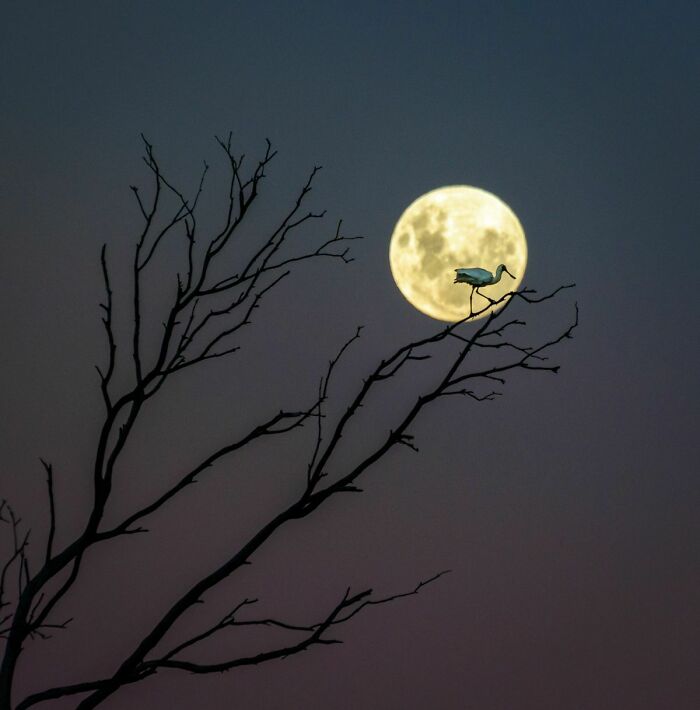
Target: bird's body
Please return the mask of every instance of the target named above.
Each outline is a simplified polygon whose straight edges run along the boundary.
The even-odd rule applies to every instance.
[[[470,297],[470,309],[473,313],[472,306],[472,302],[474,291],[482,287],[495,284],[499,282],[504,271],[512,278],[515,278],[508,270],[504,264],[500,264],[497,268],[495,274],[485,269],[479,267],[467,268],[459,268],[455,269],[456,275],[454,283],[465,283],[472,286],[472,291]]]

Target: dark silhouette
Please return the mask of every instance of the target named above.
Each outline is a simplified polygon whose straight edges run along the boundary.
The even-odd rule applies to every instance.
[[[144,222],[133,259],[132,330],[125,339],[114,325],[114,300],[106,247],[100,252],[106,297],[102,306],[108,361],[98,369],[105,414],[95,449],[94,469],[84,483],[91,488],[91,506],[81,532],[59,550],[54,543],[57,522],[54,501],[54,473],[51,463],[44,461],[49,505],[48,535],[40,546],[29,547],[29,534],[7,500],[0,503],[0,518],[12,535],[11,552],[0,571],[0,634],[6,640],[0,675],[0,707],[21,710],[64,696],[80,696],[79,708],[94,708],[125,685],[137,683],[166,668],[205,675],[290,656],[315,645],[339,643],[332,633],[365,608],[414,594],[445,573],[434,574],[407,591],[377,598],[370,588],[346,592],[331,609],[321,610],[314,622],[303,624],[246,615],[255,599],[242,599],[217,623],[163,650],[159,645],[174,624],[208,592],[242,568],[265,542],[292,520],[308,517],[335,494],[361,492],[360,481],[397,444],[418,451],[409,429],[428,404],[459,394],[481,403],[500,394],[487,388],[495,383],[505,384],[504,376],[514,370],[559,371],[544,356],[550,348],[571,337],[579,316],[558,335],[527,347],[508,338],[525,321],[507,316],[515,303],[527,308],[556,296],[566,285],[540,297],[528,289],[507,293],[496,302],[502,309],[474,322],[480,311],[459,322],[438,328],[434,334],[397,347],[367,374],[337,420],[325,416],[330,386],[340,360],[360,336],[360,327],[340,348],[321,378],[319,390],[304,407],[279,411],[247,429],[248,433],[221,446],[146,504],[142,504],[118,521],[107,523],[105,512],[111,494],[115,467],[146,402],[156,396],[173,374],[237,351],[236,333],[251,322],[261,300],[289,276],[296,262],[324,258],[350,262],[347,242],[356,237],[342,236],[340,223],[330,238],[302,252],[289,252],[287,238],[307,222],[320,219],[324,214],[301,210],[319,168],[314,168],[289,211],[248,260],[236,265],[230,254],[220,257],[258,198],[265,171],[276,154],[268,140],[264,156],[247,176],[227,139],[217,139],[231,170],[222,229],[200,241],[196,211],[207,173],[206,164],[196,194],[188,199],[164,176],[150,143],[144,139],[145,161],[153,180],[153,194],[146,200],[137,187],[131,187]],[[71,594],[88,550],[95,551],[105,541],[146,534],[144,521],[182,494],[216,462],[258,439],[280,436],[304,426],[312,426],[315,433],[301,494],[259,528],[240,548],[230,550],[220,563],[187,588],[183,588],[125,656],[115,659],[113,674],[59,687],[39,688],[25,698],[13,697],[13,678],[24,647],[68,626],[61,614],[61,602]],[[332,476],[328,467],[351,420],[380,383],[432,357],[438,348],[449,355],[447,366],[434,372],[434,385],[416,390],[412,402],[394,412],[394,425],[373,449],[357,441],[358,461],[341,475]],[[187,272],[175,276],[171,300],[155,350],[145,348],[143,282],[163,243],[177,232],[185,235]],[[227,657],[213,663],[197,661],[196,648],[226,628],[260,625],[289,633],[290,641],[263,652]],[[494,355],[485,367],[483,356],[470,368],[469,356],[477,351]],[[118,366],[130,370],[129,383],[115,376]]]

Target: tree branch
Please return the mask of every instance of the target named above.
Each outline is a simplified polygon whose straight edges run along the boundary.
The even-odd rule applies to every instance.
[[[368,606],[379,605],[417,594],[421,589],[450,571],[444,571],[418,583],[412,590],[376,599],[371,599],[372,589],[367,589],[351,596],[349,587],[341,600],[322,621],[307,625],[290,623],[271,618],[247,620],[237,620],[236,615],[244,606],[254,604],[257,600],[245,599],[216,624],[205,631],[178,645],[159,659],[145,661],[142,665],[143,669],[172,668],[201,674],[206,673],[223,672],[238,667],[257,664],[270,660],[294,655],[316,644],[333,644],[342,642],[336,639],[327,639],[323,635],[330,627],[347,622]],[[245,656],[213,664],[204,664],[174,659],[181,652],[227,628],[243,626],[257,626],[274,627],[289,631],[300,632],[307,632],[307,636],[299,642],[251,656]]]
[[[340,349],[334,358],[329,361],[329,365],[325,376],[321,380],[319,384],[319,393],[316,414],[317,430],[315,444],[311,458],[307,466],[307,485],[310,480],[312,471],[315,465],[323,439],[322,421],[323,417],[323,412],[322,407],[328,396],[328,391],[332,375],[335,368],[344,354],[352,344],[352,343],[360,338],[362,326],[358,326],[355,333]]]
[[[46,565],[50,561],[52,554],[52,549],[56,526],[55,505],[53,486],[53,469],[51,464],[40,458],[40,460],[47,474],[47,486],[49,502],[50,524],[47,542],[45,561]]]
[[[82,694],[98,690],[103,687],[109,682],[109,678],[102,679],[69,685],[55,687],[47,690],[29,695],[16,706],[15,710],[24,710],[40,703],[50,700],[54,700],[73,695]],[[124,680],[123,685],[130,684],[144,679],[156,671],[145,672]]]
[[[8,574],[15,563],[17,563],[17,599],[21,596],[24,586],[28,583],[30,578],[26,553],[29,541],[31,530],[27,530],[24,537],[20,537],[19,529],[22,519],[17,517],[12,506],[8,504],[6,500],[1,500],[0,505],[0,522],[8,523],[11,527],[12,539],[12,552],[0,571],[0,609],[10,604],[5,599]]]
[[[256,439],[272,435],[286,433],[303,425],[304,421],[309,418],[317,405],[314,403],[310,408],[304,411],[280,411],[264,423],[255,427],[245,436],[240,440],[222,447],[210,455],[185,475],[175,484],[148,505],[132,513],[120,523],[109,530],[99,533],[98,537],[103,540],[128,533],[136,522],[158,510],[179,493],[191,484],[196,482],[198,476],[217,462],[229,454],[241,449]]]
[[[573,323],[558,337],[539,346],[526,350],[521,358],[506,364],[459,375],[459,370],[472,349],[482,338],[493,334],[492,324],[504,315],[516,296],[521,297],[527,304],[538,303],[552,298],[563,289],[572,287],[566,285],[540,298],[532,297],[533,290],[512,291],[494,302],[504,306],[498,311],[491,311],[474,333],[469,338],[459,336],[464,345],[460,350],[445,374],[432,389],[418,396],[414,404],[399,423],[390,431],[383,443],[348,472],[324,488],[318,490],[317,485],[321,479],[321,471],[326,468],[339,442],[345,427],[356,414],[373,386],[380,381],[395,376],[402,364],[408,361],[406,353],[412,353],[452,335],[458,326],[472,319],[472,315],[462,321],[450,325],[433,335],[401,347],[390,357],[382,361],[365,381],[358,394],[339,420],[335,431],[309,480],[309,484],[301,501],[299,517],[306,516],[332,495],[352,488],[362,473],[379,460],[396,444],[406,445],[414,450],[413,438],[405,432],[426,405],[445,395],[464,394],[478,401],[491,400],[497,393],[482,396],[476,395],[473,391],[454,387],[467,379],[482,378],[505,382],[498,374],[518,368],[558,371],[558,366],[531,365],[529,361],[566,338],[570,338],[578,323],[578,305]]]
[[[106,304],[100,304],[101,308],[105,311],[105,315],[102,320],[107,335],[109,356],[107,369],[104,375],[98,365],[96,368],[100,376],[101,382],[101,389],[106,408],[109,411],[112,405],[109,390],[110,381],[114,371],[116,358],[116,345],[112,326],[113,298],[113,294],[111,289],[108,269],[106,257],[106,244],[103,244],[100,257],[107,300]]]

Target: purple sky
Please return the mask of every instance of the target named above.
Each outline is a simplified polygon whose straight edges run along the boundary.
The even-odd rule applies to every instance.
[[[60,547],[82,527],[102,406],[94,364],[104,362],[99,249],[108,243],[122,325],[128,304],[129,264],[140,221],[128,185],[147,185],[139,133],[149,137],[168,176],[190,192],[205,158],[213,167],[205,212],[216,226],[225,167],[212,136],[232,132],[236,151],[259,157],[268,136],[278,150],[254,225],[267,225],[286,208],[314,164],[324,165],[309,204],[328,211],[327,231],[342,217],[347,233],[366,235],[353,249],[355,263],[306,263],[268,299],[241,340],[242,352],[178,380],[146,410],[119,473],[112,515],[136,503],[273,409],[306,403],[338,346],[364,322],[363,337],[344,363],[333,397],[338,412],[375,361],[404,341],[427,334],[437,325],[405,303],[388,273],[388,240],[398,216],[419,194],[446,184],[473,184],[496,193],[514,209],[527,233],[530,258],[525,284],[544,291],[575,280],[578,289],[532,315],[532,337],[562,329],[579,301],[581,328],[555,354],[561,373],[516,373],[495,402],[449,401],[436,406],[413,428],[421,454],[396,450],[366,478],[364,495],[342,497],[274,539],[180,628],[195,630],[246,596],[259,597],[260,613],[310,623],[351,587],[392,595],[447,567],[453,572],[412,598],[366,611],[337,632],[345,642],[258,667],[204,678],[167,672],[118,693],[103,706],[112,710],[173,708],[451,710],[691,710],[700,706],[698,631],[700,627],[697,426],[699,301],[694,292],[699,241],[700,12],[697,3],[415,2],[176,2],[16,3],[5,9],[0,36],[0,122],[1,488],[41,540],[47,507],[39,455],[55,464]],[[153,517],[148,538],[121,540],[86,558],[81,580],[56,617],[77,617],[69,629],[26,648],[17,694],[109,674],[163,608],[297,492],[311,440],[302,432],[283,442],[258,445],[216,468],[169,512]],[[364,417],[344,455],[349,461],[380,435],[392,410],[405,402],[408,380],[395,383]],[[151,304],[161,303],[177,263],[171,249],[154,273]],[[261,638],[233,635],[201,652],[212,661]],[[73,708],[72,700],[37,707]]]

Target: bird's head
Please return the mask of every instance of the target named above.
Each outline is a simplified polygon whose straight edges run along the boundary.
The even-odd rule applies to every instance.
[[[503,271],[508,274],[511,278],[515,279],[516,278],[508,269],[505,264],[500,264],[498,268],[498,271]]]

